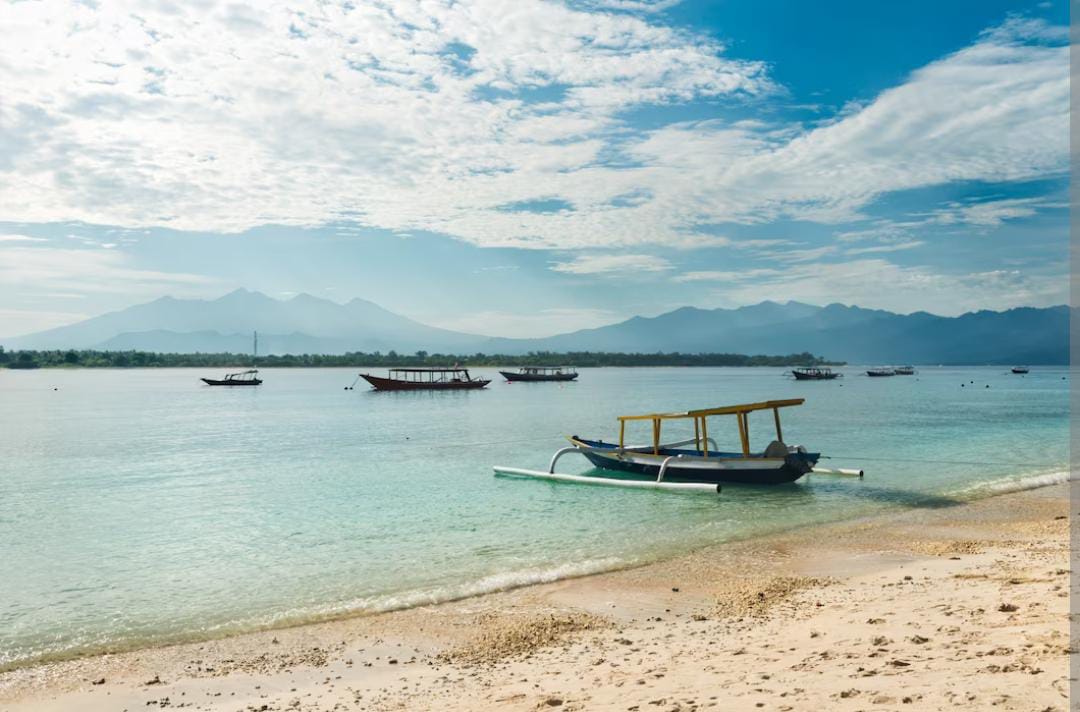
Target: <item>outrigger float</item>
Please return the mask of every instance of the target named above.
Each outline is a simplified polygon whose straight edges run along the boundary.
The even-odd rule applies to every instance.
[[[718,493],[722,483],[773,485],[794,482],[810,472],[863,476],[862,470],[835,470],[815,469],[821,453],[811,453],[801,446],[789,446],[784,443],[780,420],[780,409],[804,404],[803,398],[726,406],[682,412],[621,416],[618,444],[572,436],[568,438],[572,446],[555,452],[547,472],[500,466],[494,467],[496,476],[515,476],[597,485]],[[708,433],[709,417],[734,415],[737,419],[741,452],[720,451]],[[597,468],[637,476],[633,479],[555,473],[555,466],[562,455],[580,453]],[[776,437],[762,452],[751,452],[750,443],[749,413],[772,410]],[[665,444],[660,440],[664,422],[693,420],[694,438]],[[627,422],[648,421],[652,423],[652,444],[627,446],[625,442]]]

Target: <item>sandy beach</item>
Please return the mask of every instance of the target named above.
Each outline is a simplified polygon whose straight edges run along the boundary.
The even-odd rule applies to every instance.
[[[529,587],[450,603],[202,642],[56,662],[0,673],[0,711],[181,709],[205,710],[537,710],[806,710],[931,709],[1066,710],[1068,685],[1068,503],[1066,486],[1058,485],[951,506],[903,511],[869,520],[804,528],[775,536],[710,548],[682,557],[632,569]]]

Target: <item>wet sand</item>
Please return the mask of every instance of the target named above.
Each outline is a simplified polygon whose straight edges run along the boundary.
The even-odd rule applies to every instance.
[[[951,507],[911,510],[862,521],[806,528],[767,538],[739,542],[639,568],[535,586],[440,605],[194,643],[39,665],[0,674],[0,711],[173,709],[209,710],[597,710],[913,710],[942,709],[1059,710],[1067,709],[1069,556],[1067,486],[1057,485]]]

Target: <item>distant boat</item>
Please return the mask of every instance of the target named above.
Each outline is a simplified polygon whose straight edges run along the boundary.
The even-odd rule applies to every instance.
[[[894,369],[895,375],[915,375],[916,371],[913,366],[908,365],[906,366],[898,367]]]
[[[892,368],[876,368],[874,369],[870,369],[866,371],[867,375],[871,377],[889,377],[897,375],[897,371]]]
[[[509,382],[538,382],[557,381],[562,382],[574,380],[579,376],[575,369],[567,367],[552,367],[526,366],[521,368],[516,372],[500,371],[501,375]]]
[[[1014,374],[1029,374],[1029,368],[1025,366],[1015,366],[1010,370]]]
[[[250,370],[228,374],[222,379],[216,379],[202,378],[201,380],[206,384],[210,386],[259,386],[263,381],[259,378],[257,369],[250,369]]]
[[[390,369],[386,378],[365,374],[360,375],[376,390],[392,391],[415,390],[455,390],[484,388],[490,383],[490,379],[471,378],[468,369],[453,367],[455,368],[406,368]]]
[[[254,366],[257,356],[257,332],[253,332],[253,367],[248,370],[226,374],[223,379],[215,379],[203,378],[201,379],[207,386],[258,386],[263,382],[258,376],[258,371]]]
[[[800,367],[793,368],[791,372],[796,380],[831,380],[841,376],[842,374],[833,371],[827,367]]]

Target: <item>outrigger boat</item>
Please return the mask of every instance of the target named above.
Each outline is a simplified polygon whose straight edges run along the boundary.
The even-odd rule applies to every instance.
[[[780,422],[780,408],[802,405],[805,399],[799,398],[727,406],[682,412],[621,416],[618,444],[572,436],[568,438],[572,446],[558,451],[552,459],[548,472],[502,467],[494,467],[496,475],[524,476],[578,482],[621,486],[718,491],[721,483],[757,484],[768,485],[794,482],[813,470],[821,456],[801,446],[789,446],[784,443]],[[575,452],[583,455],[597,468],[636,475],[646,479],[627,480],[579,475],[562,475],[554,473],[555,465],[562,455]],[[741,444],[740,452],[719,451],[708,433],[708,418],[735,415]],[[761,452],[751,452],[749,417],[751,412],[772,410],[776,438]],[[692,420],[694,427],[694,438],[665,444],[661,439],[663,424],[667,422]],[[625,444],[626,424],[646,420],[652,424],[652,444],[629,446]],[[849,474],[861,476],[862,470],[829,471],[818,470],[826,474]]]
[[[579,375],[573,367],[556,367],[526,366],[520,368],[517,372],[505,371],[499,372],[509,382],[544,382],[557,381],[562,382],[575,380]]]
[[[454,367],[452,368],[404,368],[390,369],[386,378],[365,374],[360,375],[376,390],[400,391],[405,390],[445,390],[478,389],[486,387],[491,379],[472,378],[467,369]]]

